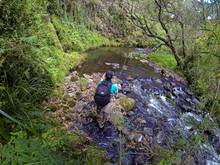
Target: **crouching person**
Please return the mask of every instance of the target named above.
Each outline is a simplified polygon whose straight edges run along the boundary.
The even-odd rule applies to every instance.
[[[112,79],[114,75],[114,72],[110,71],[107,71],[102,77],[98,84],[94,98],[95,102],[99,108],[101,108],[107,105],[111,100],[112,95],[117,94],[118,92],[118,85],[112,82]]]

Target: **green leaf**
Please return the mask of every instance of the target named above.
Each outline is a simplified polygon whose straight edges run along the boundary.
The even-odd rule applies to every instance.
[[[5,112],[1,110],[0,109],[0,114],[12,121],[22,126],[25,126],[23,124],[16,119],[9,115]]]

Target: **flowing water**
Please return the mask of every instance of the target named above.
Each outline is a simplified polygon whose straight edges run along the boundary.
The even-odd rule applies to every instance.
[[[153,159],[152,154],[148,152],[157,146],[165,148],[172,148],[183,159],[189,159],[188,155],[191,155],[190,161],[196,164],[216,165],[220,163],[219,146],[220,148],[220,136],[219,129],[212,120],[209,114],[199,113],[196,110],[196,106],[199,102],[197,98],[193,96],[188,87],[173,79],[161,77],[158,73],[155,73],[153,69],[137,60],[129,58],[132,53],[145,52],[141,49],[121,48],[101,48],[87,52],[89,56],[78,72],[83,73],[90,74],[98,72],[104,72],[108,70],[114,70],[117,77],[122,80],[124,88],[123,92],[130,97],[134,98],[136,102],[135,109],[125,116],[125,129],[127,133],[122,134],[113,127],[111,123],[106,122],[104,128],[100,129],[95,121],[84,126],[84,130],[101,148],[106,149],[113,165],[119,162],[126,165],[152,163]],[[136,144],[129,144],[129,138],[132,138],[134,131]],[[129,81],[127,77],[130,77]]]

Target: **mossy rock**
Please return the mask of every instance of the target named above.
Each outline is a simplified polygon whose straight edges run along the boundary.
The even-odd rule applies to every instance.
[[[135,100],[134,99],[125,97],[126,98],[121,98],[119,99],[119,103],[123,108],[126,112],[127,112],[131,111],[134,107],[135,103]]]
[[[165,92],[165,96],[169,99],[172,99],[172,93],[168,92],[166,94]]]
[[[119,111],[113,111],[113,113],[111,115],[111,121],[118,130],[122,130],[124,127],[124,118],[123,114]]]
[[[103,113],[104,112],[106,117],[115,127],[116,128],[119,130],[122,130],[124,127],[124,117],[122,111],[121,113],[122,107],[114,102],[111,103],[110,103],[103,109]]]
[[[71,81],[74,82],[79,80],[79,76],[77,75],[75,75],[71,77]]]
[[[88,87],[89,83],[87,79],[83,78],[80,78],[77,80],[77,84],[81,90],[86,90]]]

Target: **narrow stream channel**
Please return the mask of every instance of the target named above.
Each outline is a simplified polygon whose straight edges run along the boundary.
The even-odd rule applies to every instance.
[[[123,135],[113,127],[111,123],[106,122],[104,128],[100,129],[97,123],[93,121],[83,126],[83,130],[102,148],[107,150],[112,163],[116,165],[120,162],[124,165],[142,164],[154,162],[156,158],[149,152],[149,148],[156,151],[157,146],[167,149],[172,148],[182,160],[188,159],[195,164],[215,165],[220,164],[220,157],[219,153],[220,143],[220,133],[219,129],[208,114],[197,113],[196,106],[199,102],[185,85],[178,82],[175,79],[162,77],[147,65],[140,62],[140,61],[128,58],[132,53],[137,53],[143,50],[128,48],[113,48],[101,48],[87,52],[88,56],[86,61],[79,70],[81,75],[86,74],[90,75],[99,72],[103,73],[108,70],[114,70],[115,74],[121,81],[124,87],[123,92],[128,96],[133,98],[136,102],[134,110],[128,113],[125,117],[125,133]],[[131,145],[129,138],[134,137],[137,143]]]

